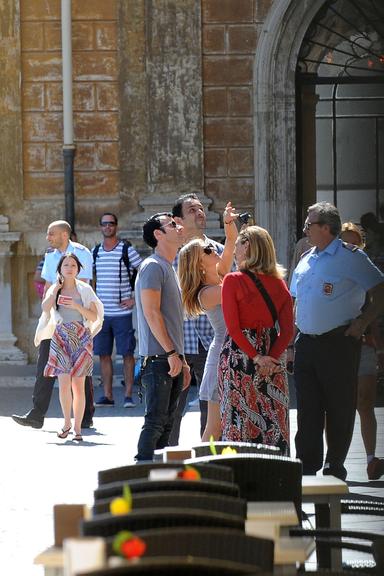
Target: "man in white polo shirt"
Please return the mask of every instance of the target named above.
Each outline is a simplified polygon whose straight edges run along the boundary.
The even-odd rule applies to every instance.
[[[93,250],[93,258],[96,293],[104,305],[104,320],[102,329],[96,336],[94,340],[94,353],[100,357],[100,367],[104,390],[104,395],[96,401],[96,406],[114,406],[112,387],[113,375],[112,353],[114,340],[116,343],[116,352],[123,357],[125,389],[124,407],[129,408],[135,406],[132,396],[132,390],[134,375],[134,352],[136,343],[132,321],[132,312],[135,303],[133,289],[136,272],[142,260],[138,253],[127,240],[123,240],[117,235],[118,220],[115,214],[106,211],[99,220],[103,242],[95,246]]]
[[[44,293],[57,279],[57,266],[63,254],[70,252],[78,257],[83,267],[79,273],[78,278],[89,282],[92,278],[92,257],[90,252],[85,246],[70,240],[71,232],[71,225],[62,219],[49,224],[46,237],[52,251],[46,252],[41,276],[45,281]],[[42,340],[39,350],[36,379],[32,396],[33,408],[25,415],[12,415],[13,420],[20,425],[36,428],[42,428],[45,415],[48,410],[52,394],[55,378],[43,376],[44,370],[48,360],[50,340]],[[82,424],[82,428],[90,428],[93,424],[92,419],[94,411],[92,377],[87,377],[85,381],[86,405]]]

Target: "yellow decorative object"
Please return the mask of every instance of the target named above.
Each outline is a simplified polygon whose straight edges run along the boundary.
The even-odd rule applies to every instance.
[[[117,497],[112,500],[110,504],[110,513],[113,515],[123,515],[128,514],[131,510],[131,505],[125,498],[121,497]]]
[[[224,448],[223,449],[221,453],[222,455],[226,455],[237,454],[237,450],[236,449],[229,446],[228,446]]]

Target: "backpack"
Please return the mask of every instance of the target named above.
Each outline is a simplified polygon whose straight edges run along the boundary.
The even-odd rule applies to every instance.
[[[125,265],[128,273],[128,275],[130,286],[133,292],[135,287],[135,282],[137,274],[137,270],[131,267],[129,260],[128,250],[131,244],[127,239],[123,239],[122,256],[119,261],[119,276],[120,286],[122,281],[121,266],[123,261]],[[96,260],[101,244],[99,243],[94,246],[93,252],[93,266],[94,276],[96,280]],[[119,289],[119,299],[121,302],[121,289]]]

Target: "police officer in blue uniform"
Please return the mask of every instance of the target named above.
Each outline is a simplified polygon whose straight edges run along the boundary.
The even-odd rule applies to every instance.
[[[298,332],[295,342],[295,354],[294,371],[297,398],[298,428],[295,440],[297,457],[303,461],[303,473],[309,475],[314,474],[323,467],[323,437],[325,418],[327,423],[327,440],[328,448],[322,474],[331,474],[343,480],[348,476],[344,464],[352,437],[356,407],[358,366],[360,355],[361,337],[365,329],[382,310],[384,302],[384,277],[364,253],[355,246],[344,243],[338,238],[341,228],[341,220],[337,208],[327,202],[321,202],[309,207],[304,229],[313,248],[303,255],[294,272],[291,284],[291,292],[296,301],[296,324]],[[370,303],[363,308],[367,292]]]

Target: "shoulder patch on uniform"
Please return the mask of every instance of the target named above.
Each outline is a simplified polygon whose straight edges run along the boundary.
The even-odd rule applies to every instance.
[[[342,246],[352,252],[356,252],[358,250],[358,246],[355,245],[350,243],[342,242]]]
[[[71,241],[73,245],[76,249],[83,250],[87,249],[86,248],[85,246],[79,243]]]

